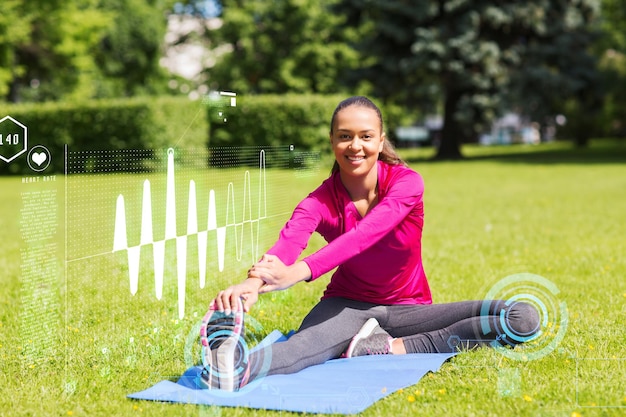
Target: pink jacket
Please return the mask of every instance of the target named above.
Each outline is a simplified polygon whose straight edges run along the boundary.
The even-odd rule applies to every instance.
[[[268,252],[279,257],[287,265],[293,264],[305,248],[312,233],[317,230],[329,244],[302,260],[309,265],[313,280],[337,267],[322,298],[341,297],[378,304],[431,304],[432,300],[421,257],[421,240],[423,224],[423,179],[418,173],[403,165],[389,165],[378,160],[378,203],[365,217],[361,217],[342,183],[338,172],[333,174],[308,196],[298,204],[290,219],[282,229],[278,240]]]

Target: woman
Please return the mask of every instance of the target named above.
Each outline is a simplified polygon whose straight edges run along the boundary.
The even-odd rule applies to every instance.
[[[496,343],[512,345],[529,339],[539,331],[538,312],[529,304],[498,301],[471,301],[433,305],[429,286],[422,266],[421,241],[423,222],[423,181],[420,175],[404,164],[385,137],[381,112],[375,104],[365,97],[351,97],[341,102],[333,113],[330,129],[330,140],[336,160],[330,177],[297,206],[273,247],[249,270],[247,279],[220,292],[211,303],[213,314],[213,334],[221,334],[209,343],[204,378],[209,386],[234,391],[261,374],[287,374],[342,356],[436,352],[450,352]],[[267,349],[250,354],[249,361],[237,346],[243,316],[258,299],[258,294],[289,288],[301,281],[311,281],[330,271],[336,268],[321,300],[304,319],[298,331],[285,342],[271,345],[271,358]],[[313,232],[319,232],[329,244],[304,259],[298,260]],[[235,321],[222,318],[235,314]]]

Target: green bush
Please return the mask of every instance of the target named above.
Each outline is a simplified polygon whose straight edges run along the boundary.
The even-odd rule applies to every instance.
[[[330,118],[335,107],[345,97],[335,96],[307,95],[262,95],[254,96],[237,97],[237,107],[230,107],[227,102],[220,100],[207,102],[210,124],[210,131],[211,165],[216,166],[242,163],[237,152],[232,152],[229,148],[268,146],[283,147],[293,147],[295,157],[300,152],[320,151],[328,153],[330,149],[328,134]],[[268,154],[265,159],[268,166],[272,166],[272,155]]]
[[[237,97],[237,107],[230,107],[229,97],[213,100],[206,100],[210,124],[210,161],[212,166],[228,166],[247,163],[240,152],[233,152],[233,148],[266,146],[293,147],[291,155],[291,166],[295,167],[318,160],[310,157],[311,153],[319,152],[324,157],[330,154],[329,125],[332,114],[338,103],[347,97],[336,95],[261,95]],[[390,138],[393,139],[393,131],[398,123],[404,122],[404,109],[397,106],[384,107],[378,103],[385,119],[385,130]],[[266,166],[273,166],[272,153],[266,153]]]
[[[80,103],[53,102],[41,104],[0,105],[0,118],[9,115],[27,127],[28,131],[28,148],[43,144],[51,153],[51,166],[44,173],[64,173],[64,147],[67,143],[68,151],[125,150],[133,149],[144,150],[160,149],[169,147],[186,148],[206,148],[208,133],[208,124],[204,108],[199,102],[179,97],[144,97],[129,99],[101,100]],[[118,169],[123,165],[121,160],[114,156],[105,159],[99,158],[86,158],[82,167],[74,167],[73,171],[107,170]],[[0,174],[33,174],[26,162],[27,152],[10,163],[0,162]]]
[[[317,161],[311,154],[331,155],[328,135],[330,118],[336,106],[345,96],[299,95],[263,95],[236,97],[236,107],[230,107],[230,97],[192,101],[184,97],[148,97],[92,101],[80,103],[54,102],[39,104],[0,105],[0,118],[9,115],[28,127],[28,147],[44,145],[51,152],[51,165],[44,173],[63,173],[65,160],[64,147],[68,145],[68,150],[84,152],[79,161],[72,159],[71,172],[97,172],[150,169],[150,159],[153,150],[172,148],[193,150],[210,148],[209,161],[212,166],[227,166],[259,162],[246,160],[236,149],[256,147],[291,148],[290,165],[294,167]],[[26,152],[10,163],[0,162],[0,174],[37,174],[28,167]],[[142,150],[143,164],[129,166],[125,160],[127,154],[123,152],[89,156],[89,151]],[[285,165],[275,160],[285,154],[268,149],[266,153],[266,166]],[[388,132],[393,128],[387,125]]]

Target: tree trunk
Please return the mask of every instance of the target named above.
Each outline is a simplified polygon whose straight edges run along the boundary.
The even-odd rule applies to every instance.
[[[585,132],[580,132],[575,135],[575,143],[576,147],[581,148],[585,148],[588,146],[589,140],[589,135]]]
[[[18,103],[19,101],[19,82],[18,82],[15,77],[11,82],[9,86],[9,91],[7,95],[7,101],[11,103]]]
[[[437,153],[434,159],[441,160],[456,160],[464,158],[460,151],[462,132],[458,123],[454,117],[461,95],[457,92],[448,92],[446,95],[444,107],[444,119],[439,143]]]

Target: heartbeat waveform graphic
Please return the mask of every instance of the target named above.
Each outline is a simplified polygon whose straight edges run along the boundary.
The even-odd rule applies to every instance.
[[[237,221],[234,186],[232,182],[228,182],[225,221],[224,226],[217,226],[215,193],[212,188],[209,193],[207,229],[198,230],[198,216],[196,196],[196,185],[194,180],[189,181],[187,224],[186,234],[178,235],[176,228],[176,206],[175,189],[174,150],[170,148],[167,152],[165,227],[164,239],[154,241],[150,181],[146,179],[143,184],[140,243],[135,246],[128,246],[125,205],[123,194],[118,195],[116,204],[113,252],[127,251],[130,286],[131,295],[135,295],[138,290],[140,255],[142,246],[152,245],[155,292],[157,299],[162,299],[164,275],[165,249],[167,241],[175,241],[176,251],[179,318],[183,319],[185,311],[185,296],[187,276],[187,243],[189,238],[195,235],[197,239],[198,254],[199,284],[200,288],[204,288],[206,282],[207,262],[207,248],[209,232],[215,231],[218,262],[218,268],[221,273],[224,268],[226,234],[228,227],[234,227],[236,242],[235,246],[237,262],[243,258],[244,236],[244,228],[250,226],[250,243],[253,255],[252,263],[258,258],[260,220],[267,218],[265,163],[265,150],[259,152],[259,172],[258,213],[254,219],[251,198],[250,172],[246,170],[244,176],[242,221]]]

